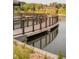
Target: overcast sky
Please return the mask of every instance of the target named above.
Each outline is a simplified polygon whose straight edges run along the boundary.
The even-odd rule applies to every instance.
[[[65,0],[18,0],[20,1],[24,1],[28,3],[40,3],[47,4],[55,2],[63,3],[67,3],[66,2]]]

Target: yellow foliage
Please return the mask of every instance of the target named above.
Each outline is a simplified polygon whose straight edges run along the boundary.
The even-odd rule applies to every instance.
[[[56,9],[57,8],[53,8],[47,9],[49,8],[45,9],[42,9],[34,11],[28,10],[30,11],[26,11],[24,12],[32,13],[45,14],[51,14],[56,15],[57,14],[56,11],[58,10],[58,14],[65,15],[66,15],[66,10],[64,8]],[[14,14],[15,16],[20,15],[20,13],[16,11]]]

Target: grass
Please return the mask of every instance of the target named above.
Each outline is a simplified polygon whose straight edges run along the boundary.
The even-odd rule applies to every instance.
[[[39,57],[41,57],[41,59],[43,59],[55,59],[48,56],[46,55],[48,54],[44,55],[43,55],[38,52],[39,53],[35,52],[33,51],[35,50],[28,48],[26,44],[20,44],[16,42],[18,41],[13,41],[13,59],[30,59],[31,58],[36,59],[34,58],[40,59]],[[58,59],[63,59],[63,56],[60,50],[58,54]]]
[[[15,42],[14,44],[13,42],[13,59],[29,59],[30,54],[33,53],[33,50],[26,47],[24,46],[26,45],[20,45]]]

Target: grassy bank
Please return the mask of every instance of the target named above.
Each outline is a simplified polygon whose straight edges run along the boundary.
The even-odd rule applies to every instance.
[[[26,47],[24,46],[26,45],[19,45],[15,40],[13,43],[13,59],[29,59],[30,54],[33,53],[33,50]]]
[[[61,53],[57,54],[59,55],[57,58],[57,55],[51,54],[42,50],[41,50],[37,48],[32,47],[24,43],[20,42],[16,40],[14,40],[13,43],[13,59],[63,59],[63,57]]]

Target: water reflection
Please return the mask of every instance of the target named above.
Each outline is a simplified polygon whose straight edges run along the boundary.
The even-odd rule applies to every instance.
[[[38,34],[38,35],[30,37],[28,37],[28,41],[27,39],[29,45],[31,45],[35,47],[43,49],[45,47],[54,40],[55,36],[56,37],[58,33],[58,24],[57,26],[49,31],[47,31],[43,33]]]

